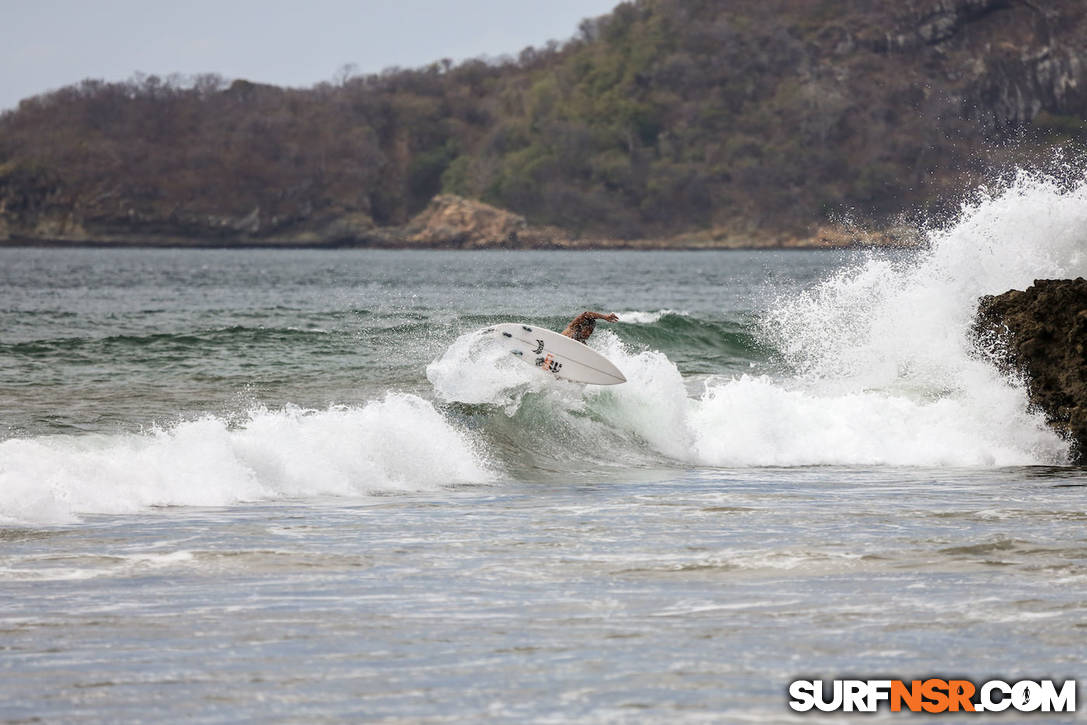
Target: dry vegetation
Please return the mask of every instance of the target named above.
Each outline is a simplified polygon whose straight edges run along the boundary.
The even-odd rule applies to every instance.
[[[210,77],[165,81],[151,75],[125,83],[89,81],[29,100],[0,118],[0,235],[26,239],[192,238],[230,243],[277,238],[307,242],[365,242],[373,230],[404,224],[440,192],[456,194],[512,210],[534,224],[614,238],[660,238],[681,235],[792,237],[844,215],[881,225],[900,214],[942,213],[971,184],[1000,167],[1045,158],[1059,144],[1074,158],[1084,148],[1087,77],[1087,20],[1080,0],[915,0],[634,0],[601,18],[584,21],[575,40],[522,51],[516,59],[497,64],[473,61],[350,78],[300,91]]]

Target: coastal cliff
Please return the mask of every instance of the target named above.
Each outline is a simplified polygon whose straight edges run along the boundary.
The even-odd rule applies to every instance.
[[[995,296],[983,297],[979,306],[976,329],[981,340],[991,349],[1002,366],[1024,376],[1028,384],[1031,404],[1044,412],[1049,423],[1063,435],[1073,441],[1073,460],[1080,465],[1087,465],[1087,280],[1080,278],[1073,280],[1037,280],[1025,291],[1014,290]]]
[[[306,89],[289,89],[208,75],[189,78],[142,76],[121,84],[91,80],[23,101],[16,110],[0,114],[0,243],[49,243],[366,246],[719,247],[907,244],[919,222],[954,216],[963,192],[981,182],[993,186],[1010,167],[1044,165],[1062,148],[1066,166],[1087,165],[1087,9],[1080,0],[876,0],[872,2],[633,0],[582,24],[575,37],[496,62],[476,60],[352,77]],[[457,222],[453,197],[485,205],[519,221],[509,229],[490,226],[479,207]],[[418,220],[437,204],[443,219]]]

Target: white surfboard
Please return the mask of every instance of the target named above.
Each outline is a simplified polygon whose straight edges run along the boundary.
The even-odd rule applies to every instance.
[[[618,368],[602,355],[582,343],[553,331],[535,326],[518,323],[506,323],[493,326],[480,331],[480,335],[491,337],[517,357],[559,378],[574,382],[601,385],[611,385],[626,382],[626,378]]]

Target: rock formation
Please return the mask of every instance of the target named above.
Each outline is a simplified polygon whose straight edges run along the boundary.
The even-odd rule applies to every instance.
[[[404,228],[406,242],[423,246],[463,247],[467,248],[517,245],[518,235],[527,229],[526,220],[521,216],[484,203],[467,199],[451,194],[440,194],[432,199],[429,205]]]
[[[1051,425],[1074,442],[1073,457],[1077,464],[1087,464],[1087,280],[1079,278],[1074,280],[1037,280],[1025,291],[1013,290],[1000,295],[983,297],[979,307],[976,330],[982,343],[991,350],[1002,365],[1022,373],[1028,382],[1031,403],[1043,411]]]

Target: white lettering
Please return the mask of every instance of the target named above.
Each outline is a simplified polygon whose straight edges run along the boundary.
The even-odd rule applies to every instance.
[[[798,680],[791,683],[789,689],[789,693],[792,698],[789,703],[791,708],[796,711],[803,712],[809,711],[815,705],[815,685],[810,681]]]
[[[788,691],[791,698],[789,705],[794,711],[806,712],[815,708],[824,712],[876,712],[882,703],[891,701],[892,687],[907,681],[849,679],[845,680],[797,680],[790,683]],[[1013,708],[1020,712],[1075,712],[1077,700],[1077,681],[1073,679],[1057,683],[1052,680],[1021,680],[1011,684],[1002,680],[992,680],[982,683],[972,704],[976,712],[1000,712]],[[948,688],[947,710],[956,710],[969,706],[964,697],[966,692],[973,689],[972,683],[956,680]],[[938,706],[942,700],[925,695],[924,708],[930,707],[934,701]],[[941,680],[927,680],[925,687],[938,686]],[[912,697],[908,703],[911,709],[919,709]]]
[[[866,706],[866,701],[867,683],[862,680],[844,680],[843,703],[845,712],[861,711],[862,712],[867,711]]]
[[[815,706],[820,710],[826,712],[831,712],[837,710],[842,706],[843,698],[842,680],[834,680],[832,686],[833,695],[831,700],[826,701],[825,683],[821,680],[814,681],[819,687],[819,693],[816,699]]]
[[[1052,680],[1042,680],[1041,685],[1042,695],[1042,711],[1047,712],[1053,711],[1060,712],[1076,712],[1076,680],[1070,680],[1064,681],[1058,693]]]
[[[1037,683],[1027,680],[1017,682],[1012,688],[1011,700],[1015,709],[1021,712],[1031,712],[1037,710],[1041,705],[1041,688]]]
[[[980,691],[980,704],[975,706],[976,711],[989,711],[998,712],[1006,710],[1011,704],[1010,696],[1012,689],[1008,683],[1000,680],[993,680],[984,684]],[[1002,696],[1000,700],[994,700],[992,695],[994,691],[1000,692]]]
[[[869,688],[867,699],[867,707],[866,711],[871,712],[877,711],[881,701],[888,701],[890,696],[891,680],[868,680]]]

